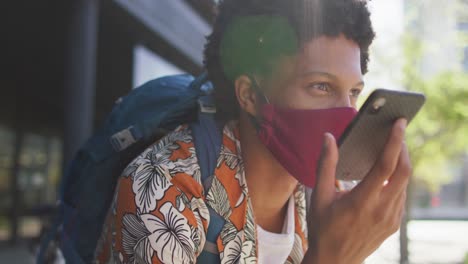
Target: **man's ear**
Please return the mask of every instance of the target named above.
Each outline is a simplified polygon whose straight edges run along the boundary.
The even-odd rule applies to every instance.
[[[256,93],[252,86],[252,82],[249,77],[245,75],[241,75],[234,82],[236,95],[240,108],[244,111],[254,116],[257,116],[258,98]]]

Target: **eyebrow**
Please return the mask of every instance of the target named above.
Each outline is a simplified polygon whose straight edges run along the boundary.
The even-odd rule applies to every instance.
[[[311,72],[306,72],[302,74],[301,73],[301,77],[303,77],[309,75],[319,75],[324,76],[335,81],[339,80],[338,79],[337,76],[334,75],[330,73],[326,72],[314,71],[309,71]],[[354,85],[354,87],[361,86],[365,86],[365,84],[363,80],[360,81]]]

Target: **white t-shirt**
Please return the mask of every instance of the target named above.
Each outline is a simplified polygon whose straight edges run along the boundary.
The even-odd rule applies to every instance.
[[[272,264],[279,263],[283,264],[287,259],[291,252],[294,244],[295,223],[294,212],[294,198],[290,197],[288,205],[287,214],[284,223],[282,233],[279,234],[270,232],[263,229],[257,224],[257,231],[258,263],[261,264]]]

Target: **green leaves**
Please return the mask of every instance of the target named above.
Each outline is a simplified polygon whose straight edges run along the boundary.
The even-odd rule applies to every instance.
[[[452,174],[449,169],[457,166],[457,161],[461,154],[468,151],[468,75],[464,73],[452,72],[446,72],[429,79],[424,80],[412,72],[406,74],[406,86],[412,90],[419,91],[425,93],[427,98],[426,105],[416,117],[408,128],[407,133],[407,142],[412,157],[414,169],[414,176],[428,186],[430,190],[436,192],[441,185],[450,182]]]

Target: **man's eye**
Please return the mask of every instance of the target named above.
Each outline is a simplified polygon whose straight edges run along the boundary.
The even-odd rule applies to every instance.
[[[324,92],[328,92],[330,89],[330,85],[327,83],[314,83],[310,85],[311,88],[319,90]]]
[[[352,97],[357,97],[355,98],[359,97],[360,93],[361,93],[361,89],[352,89],[350,93]]]

